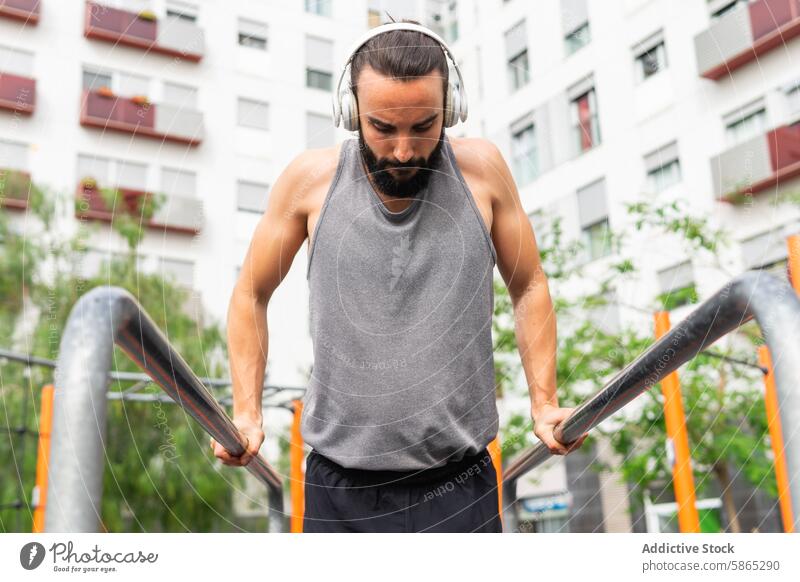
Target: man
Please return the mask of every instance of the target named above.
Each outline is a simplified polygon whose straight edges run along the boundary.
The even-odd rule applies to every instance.
[[[266,310],[271,295],[286,274],[300,245],[308,237],[311,330],[314,347],[314,368],[304,400],[301,434],[312,449],[306,464],[304,531],[503,531],[498,509],[496,475],[486,448],[497,434],[492,337],[493,294],[492,275],[495,264],[508,287],[515,311],[516,335],[530,392],[534,432],[554,454],[566,454],[584,442],[560,443],[554,437],[553,428],[573,411],[558,406],[555,374],[556,322],[535,239],[510,172],[498,148],[484,138],[450,139],[443,130],[449,78],[446,56],[436,40],[418,31],[392,30],[375,36],[357,50],[349,67],[358,116],[358,137],[335,147],[303,152],[290,163],[273,186],[268,207],[256,230],[231,299],[227,326],[234,397],[234,423],[248,441],[247,452],[237,459],[212,440],[215,455],[228,465],[246,465],[262,444],[261,394],[267,350]]]

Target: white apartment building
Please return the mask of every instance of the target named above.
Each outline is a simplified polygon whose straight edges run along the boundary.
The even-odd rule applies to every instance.
[[[349,46],[365,30],[389,19],[413,18],[433,28],[448,41],[462,68],[470,107],[469,121],[448,131],[453,136],[484,136],[499,145],[512,169],[525,208],[538,229],[546,216],[560,215],[567,235],[586,241],[588,273],[603,273],[613,258],[605,236],[609,229],[632,231],[625,202],[685,199],[693,211],[736,233],[736,245],[719,257],[723,268],[696,261],[667,237],[631,235],[642,278],[615,289],[620,304],[649,310],[652,297],[694,286],[703,298],[734,274],[750,268],[784,268],[786,254],[783,236],[797,230],[798,212],[794,204],[774,204],[780,194],[800,189],[800,17],[797,0],[294,0],[179,0],[0,0],[0,168],[24,171],[34,182],[87,199],[82,211],[62,216],[61,227],[72,231],[86,221],[102,226],[88,241],[87,269],[93,268],[99,256],[124,250],[123,241],[107,227],[108,211],[95,196],[94,185],[118,185],[131,201],[147,192],[167,193],[167,204],[153,219],[141,248],[143,269],[161,270],[193,289],[210,318],[223,323],[232,286],[272,184],[288,162],[304,148],[329,146],[350,136],[330,123],[330,96]],[[269,381],[282,385],[304,386],[312,359],[307,314],[306,249],[304,245],[269,306]],[[560,529],[571,502],[564,459],[520,483],[519,493],[545,529]],[[601,475],[600,499],[602,529],[625,531],[624,487]],[[606,312],[608,326],[629,323],[648,329],[653,321],[621,305]],[[6,197],[4,210],[25,224],[24,204]],[[272,426],[287,424],[286,412],[277,412]],[[504,403],[504,415],[518,403]]]

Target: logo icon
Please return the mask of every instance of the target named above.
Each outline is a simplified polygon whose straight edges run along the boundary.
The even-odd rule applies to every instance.
[[[45,549],[43,545],[37,542],[30,542],[23,546],[20,552],[20,562],[23,568],[27,570],[33,570],[40,566],[45,556]]]

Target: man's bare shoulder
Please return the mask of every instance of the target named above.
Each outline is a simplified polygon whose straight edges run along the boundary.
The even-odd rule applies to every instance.
[[[322,204],[328,189],[335,175],[341,150],[342,142],[331,147],[309,149],[298,154],[287,167],[286,172],[294,187],[293,195],[298,205],[304,209],[308,215],[316,212]]]
[[[502,168],[505,163],[498,147],[488,139],[477,137],[470,137],[452,138],[448,137],[451,143],[456,160],[463,175],[470,185],[475,185],[474,189],[493,200],[497,193],[501,189],[499,184],[503,182]]]
[[[488,172],[497,172],[496,164],[499,150],[495,144],[488,139],[477,137],[465,137],[455,138],[447,137],[452,145],[455,156],[461,170],[465,175],[468,173],[485,178]]]

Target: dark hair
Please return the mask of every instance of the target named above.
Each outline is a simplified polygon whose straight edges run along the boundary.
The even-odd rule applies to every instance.
[[[443,89],[445,97],[448,84],[448,64],[442,48],[435,39],[416,31],[394,30],[375,36],[357,50],[351,62],[351,82],[353,93],[357,98],[357,81],[362,70],[368,66],[381,74],[403,82],[407,82],[436,70],[441,74],[443,81]],[[402,22],[420,25],[417,21],[403,18]]]

